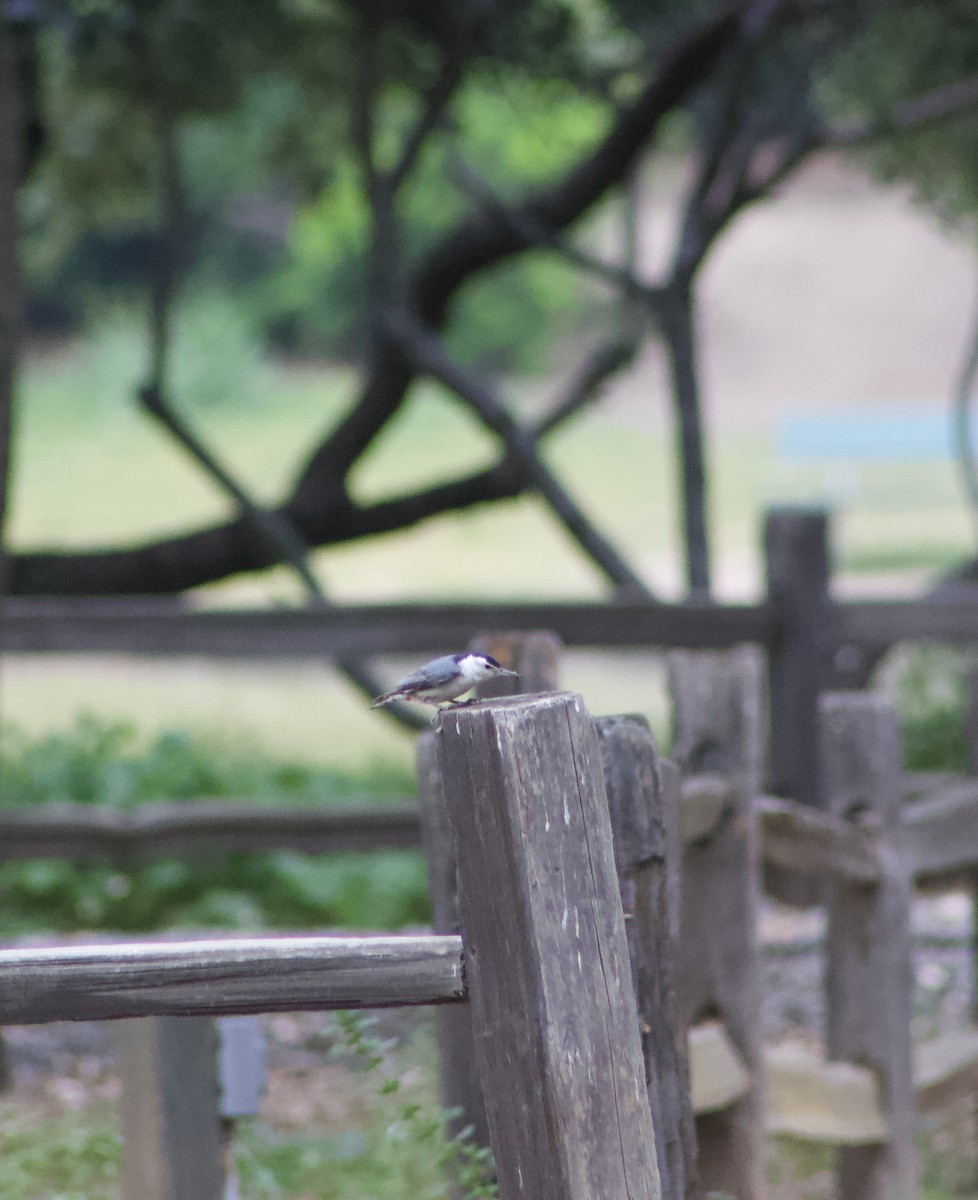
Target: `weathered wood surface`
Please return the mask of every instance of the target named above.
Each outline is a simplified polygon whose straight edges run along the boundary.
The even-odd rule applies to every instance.
[[[957,781],[929,791],[924,798],[907,803],[903,809],[903,827],[899,834],[900,844],[912,874],[923,878],[925,882],[935,877],[971,871],[978,862],[978,780],[959,776]]]
[[[641,716],[596,718],[595,727],[600,745],[614,841],[614,848],[639,1019],[648,1094],[656,1137],[657,1156],[663,1195],[674,1200],[698,1196],[695,1131],[686,1048],[686,1031],[680,1022],[675,982],[678,953],[680,843],[679,838],[679,778],[675,765],[658,758],[648,722]]]
[[[855,827],[838,816],[790,801],[764,796],[759,798],[758,807],[761,832],[761,849],[763,861],[787,869],[823,877],[842,876],[855,882],[872,883],[881,879],[885,869],[875,833],[870,829]]]
[[[922,640],[968,644],[978,641],[978,587],[974,587],[968,595],[959,593],[952,597],[905,600],[848,601],[835,605],[833,614],[835,638],[842,642],[875,645],[887,645],[902,641]]]
[[[914,1081],[918,1111],[924,1113],[936,1113],[949,1106],[965,1099],[973,1100],[978,1091],[978,1028],[948,1032],[914,1047]]]
[[[438,759],[458,853],[459,907],[480,1070],[503,1200],[592,1200],[600,1196],[640,1200],[660,1196],[653,1127],[648,1101],[599,747],[592,722],[579,696],[564,693],[543,697],[507,700],[444,711],[438,717]]]
[[[768,1107],[767,1126],[769,1133],[790,1135],[810,1141],[839,1146],[877,1147],[886,1141],[888,1132],[879,1079],[872,1070],[852,1063],[827,1062],[806,1048],[794,1046],[766,1048],[765,1058],[768,1086]],[[856,1199],[860,1194],[841,1191],[840,1200]]]
[[[870,1068],[847,1062],[831,1062],[803,1045],[783,1044],[763,1048],[767,1084],[766,1127],[769,1134],[785,1134],[824,1144],[858,1146],[880,1145],[889,1137],[885,1103],[877,1073]],[[935,1113],[975,1095],[978,1090],[978,1028],[946,1033],[914,1047],[913,1078],[918,1113]],[[707,1021],[690,1029],[689,1048],[693,1106],[697,1113],[723,1109],[750,1089],[750,1077],[720,1023]]]
[[[455,844],[438,768],[435,734],[433,730],[418,738],[416,750],[419,810],[421,815],[424,847],[428,870],[428,887],[432,910],[432,929],[435,934],[459,934]],[[475,1055],[471,1005],[441,1007],[436,1017],[443,1105],[446,1109],[457,1114],[448,1120],[448,1133],[453,1136],[470,1127],[473,1144],[490,1147],[489,1129]]]
[[[690,1069],[692,1107],[698,1116],[723,1110],[748,1095],[753,1085],[753,1079],[722,1025],[716,1021],[706,1021],[693,1026],[688,1032],[688,1053]]]
[[[677,646],[694,648],[735,645],[747,641],[769,642],[777,625],[777,613],[768,605],[705,606],[624,601],[611,604],[555,602],[525,603],[396,604],[337,607],[329,610],[293,609],[175,611],[172,605],[143,602],[32,600],[8,601],[0,651],[8,653],[62,653],[83,652],[249,659],[330,657],[454,650],[467,643],[475,629],[548,629],[570,646]]]
[[[755,651],[745,648],[725,654],[670,654],[670,686],[673,703],[673,752],[683,772],[721,774],[729,782],[729,801],[720,819],[703,838],[685,844],[681,872],[681,945],[679,988],[681,1019],[687,1027],[709,1019],[720,1019],[752,1079],[751,1089],[733,1105],[697,1119],[700,1178],[705,1191],[730,1192],[742,1200],[763,1196],[764,1129],[763,1118],[763,1070],[760,1035],[760,953],[758,927],[760,892],[759,828],[754,800],[760,790],[762,759],[761,663]]]
[[[152,942],[49,949],[0,950],[0,1024],[31,1024],[65,1020],[91,1020],[158,1015],[215,1015],[236,1013],[376,1007],[457,1002],[465,999],[460,940],[456,937],[420,936],[379,936],[371,937],[318,937],[242,938],[192,942]]]
[[[117,1048],[122,1090],[119,1108],[122,1138],[122,1200],[222,1200],[225,1193],[225,1148],[219,1112],[215,1067],[216,1039],[212,1020],[195,1017],[155,1017],[122,1022],[118,1029]]]
[[[838,1153],[837,1176],[840,1196],[871,1200],[916,1200],[918,1189],[911,1034],[913,978],[910,910],[913,883],[896,847],[902,808],[901,746],[896,715],[882,697],[871,693],[836,693],[822,697],[820,716],[820,747],[825,793],[830,811],[849,820],[870,822],[878,829],[886,872],[878,886],[836,882],[830,882],[826,944],[826,1041],[828,1058],[871,1067],[879,1077],[890,1135],[888,1142],[878,1147],[845,1148]]]
[[[418,808],[422,824],[423,844],[427,862],[433,933],[455,934],[459,931],[455,846],[438,768],[434,730],[421,736],[417,744]],[[451,1136],[469,1127],[474,1145],[490,1146],[488,1123],[475,1057],[471,1010],[467,1007],[442,1007],[437,1015],[443,1102],[447,1110],[459,1113],[448,1122]],[[481,683],[476,693],[480,699],[556,690],[559,672],[560,640],[548,632],[509,633],[477,635],[468,645],[470,652],[490,654],[509,669],[518,671],[518,677],[501,677]]]
[[[127,813],[88,805],[63,803],[0,812],[0,861],[53,857],[81,860],[93,857],[134,860],[171,855],[207,855],[285,849],[314,854],[351,850],[418,847],[421,837],[419,814],[414,807],[381,805],[343,809],[280,808],[230,800],[186,802],[162,802],[143,805]]]
[[[824,511],[783,510],[766,513],[764,531],[767,595],[769,603],[777,607],[781,620],[779,633],[768,650],[768,679],[770,734],[769,761],[770,791],[814,807],[819,805],[818,763],[816,748],[817,698],[823,689],[832,649],[828,588],[829,583],[828,518]]]

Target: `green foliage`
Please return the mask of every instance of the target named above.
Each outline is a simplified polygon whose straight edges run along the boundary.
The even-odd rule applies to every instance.
[[[89,1106],[79,1112],[67,1111],[45,1120],[19,1103],[4,1100],[0,1105],[0,1123],[2,1127],[0,1163],[0,1192],[6,1200],[88,1200],[95,1196],[107,1198],[117,1194],[121,1163],[121,1141],[110,1112],[101,1106]]]
[[[233,0],[202,8],[179,0],[163,0],[155,5],[77,16],[77,28],[47,27],[41,40],[47,142],[23,197],[25,269],[35,311],[78,326],[86,309],[146,288],[163,248],[158,226],[161,120],[172,125],[185,195],[183,265],[199,285],[229,290],[258,324],[251,351],[262,340],[317,353],[350,354],[363,346],[368,210],[360,167],[349,140],[359,35],[344,5],[279,3],[242,13]],[[491,27],[469,30],[471,51],[483,38],[488,54],[473,60],[446,128],[436,131],[399,203],[399,242],[407,258],[417,257],[471,205],[450,177],[456,153],[504,195],[513,196],[557,172],[596,138],[606,119],[606,107],[569,82],[593,43],[612,44],[609,13],[550,1],[495,9]],[[539,370],[547,349],[587,301],[567,274],[540,262],[512,267],[465,302],[465,328],[455,339],[455,350],[469,359]],[[389,165],[421,109],[423,91],[435,80],[438,58],[430,48],[448,33],[439,14],[419,11],[385,23],[381,34],[380,159]],[[220,57],[201,71],[199,58],[209,38]],[[221,329],[210,340],[223,344]]]
[[[216,859],[163,859],[125,869],[103,864],[77,865],[59,860],[37,860],[0,866],[3,929],[7,932],[95,929],[141,932],[163,927],[298,928],[333,926],[391,929],[430,920],[424,867],[418,854],[394,851],[311,857],[285,851],[263,854],[235,854]],[[163,733],[147,745],[140,745],[133,728],[81,718],[71,732],[32,739],[9,726],[0,727],[0,775],[4,782],[2,805],[13,808],[68,801],[128,810],[147,800],[234,797],[294,805],[322,805],[409,794],[411,781],[382,767],[360,777],[276,761],[251,748],[217,743],[180,732]]]
[[[867,115],[884,123],[896,106],[958,81],[972,79],[978,71],[978,30],[972,0],[953,0],[937,5],[918,4],[882,6],[865,33],[837,58],[825,88],[828,105],[839,113]],[[868,162],[885,180],[911,181],[920,199],[948,219],[974,214],[978,206],[978,120],[973,111],[952,120],[932,122],[911,135],[880,139],[864,153]]]
[[[498,1200],[498,1188],[491,1176],[493,1167],[491,1151],[473,1144],[471,1129],[467,1128],[450,1140],[445,1138],[445,1125],[451,1114],[432,1110],[408,1095],[401,1105],[397,1118],[387,1132],[402,1141],[427,1148],[442,1175],[453,1181],[461,1200]],[[353,1055],[363,1071],[374,1077],[380,1096],[403,1098],[402,1079],[385,1068],[386,1056],[395,1043],[388,1039],[379,1039],[370,1033],[373,1020],[357,1012],[341,1011],[334,1015],[340,1035],[340,1048]]]
[[[969,755],[965,726],[968,672],[974,665],[973,655],[950,651],[944,647],[921,646],[899,650],[888,669],[902,728],[906,770],[968,771]]]

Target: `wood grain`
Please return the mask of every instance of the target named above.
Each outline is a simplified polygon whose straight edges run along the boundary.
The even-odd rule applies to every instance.
[[[442,712],[437,723],[438,758],[458,853],[459,907],[479,1062],[502,1200],[592,1200],[596,1197],[642,1200],[660,1196],[653,1127],[648,1101],[599,747],[592,723],[579,696],[565,693],[529,699],[516,698]]]
[[[50,949],[0,950],[0,1024],[31,1024],[65,1020],[91,1020],[158,1015],[214,1015],[236,1013],[333,1009],[461,1002],[465,998],[460,941],[454,937],[377,936],[373,937],[290,937],[178,942],[151,942]]]
[[[829,886],[828,921],[826,940],[826,1041],[828,1058],[873,1068],[879,1079],[890,1137],[883,1145],[840,1149],[837,1164],[838,1194],[868,1200],[917,1200],[918,1173],[911,1034],[913,974],[910,916],[912,885],[908,869],[897,847],[902,805],[902,756],[896,713],[882,697],[869,693],[836,693],[822,697],[820,713],[820,744],[825,792],[831,812],[852,821],[872,824],[879,832],[886,873],[876,886],[833,881]]]
[[[704,1191],[728,1192],[743,1200],[764,1195],[764,1127],[760,1013],[761,964],[758,929],[760,894],[760,838],[755,798],[760,790],[762,759],[761,663],[755,651],[745,648],[724,654],[676,653],[669,657],[670,688],[673,704],[673,752],[683,773],[723,775],[729,787],[727,808],[700,839],[685,843],[681,871],[681,946],[679,994],[682,1019],[687,1028],[704,1020],[720,1020],[751,1077],[752,1087],[733,1104],[697,1119],[699,1171]]]
[[[676,965],[679,953],[679,778],[674,764],[659,759],[648,723],[641,716],[598,717],[595,727],[601,749],[642,1044],[648,1093],[655,1131],[662,1195],[679,1200],[698,1196],[695,1131],[686,1048],[686,1029],[681,1025],[676,994]]]

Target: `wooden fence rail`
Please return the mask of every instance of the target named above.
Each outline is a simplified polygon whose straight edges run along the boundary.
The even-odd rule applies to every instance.
[[[462,948],[458,937],[421,936],[231,938],[209,941],[139,942],[97,946],[0,950],[0,1024],[34,1024],[54,1021],[101,1020],[163,1015],[204,1016],[281,1011],[319,1010],[454,1003],[466,999],[462,968]]]
[[[211,855],[284,849],[314,855],[353,850],[421,848],[423,819],[409,796],[395,804],[320,809],[257,804],[241,800],[151,802],[131,811],[114,811],[83,804],[60,803],[26,809],[0,810],[0,862],[50,857],[84,861],[101,856],[122,864],[170,855]],[[779,797],[761,795],[755,798],[760,825],[760,853],[763,862],[810,875],[834,874],[871,884],[883,871],[875,832],[834,815]],[[925,789],[911,776],[902,787],[914,797],[904,805],[901,844],[913,876],[926,886],[944,886],[965,877],[978,860],[978,779],[959,777],[950,783],[943,774]],[[691,775],[681,782],[682,841],[694,841],[723,819],[733,798],[729,784],[720,775]]]

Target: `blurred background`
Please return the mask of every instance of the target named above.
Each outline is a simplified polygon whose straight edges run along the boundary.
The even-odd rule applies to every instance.
[[[733,5],[545,0],[441,5],[283,0],[267,3],[0,2],[0,497],[5,586],[10,598],[153,595],[200,607],[304,606],[313,591],[333,602],[524,599],[746,600],[764,592],[760,529],[766,508],[795,504],[830,510],[836,594],[910,597],[975,574],[977,514],[970,411],[978,306],[978,24],[974,4]],[[0,794],[6,806],[65,800],[112,805],[222,795],[313,804],[395,799],[412,793],[413,740],[327,663],[4,654],[0,670]],[[164,862],[133,874],[42,863],[0,867],[6,931],[329,925],[393,928],[427,920],[423,869],[414,856],[393,853],[318,866],[286,854],[205,870]],[[960,769],[967,751],[948,731],[948,713],[963,713],[967,653],[923,647],[890,655],[879,677],[900,703],[915,768]],[[664,746],[670,737],[660,654],[568,652],[561,672],[595,712],[644,712]],[[368,664],[380,691],[418,663],[392,656]],[[568,530],[567,505],[582,516],[590,549]],[[256,512],[276,514],[278,533],[255,529]]]

